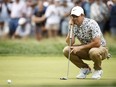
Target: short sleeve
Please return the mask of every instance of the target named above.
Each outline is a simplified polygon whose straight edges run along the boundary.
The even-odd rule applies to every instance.
[[[97,24],[98,23],[93,20],[91,23],[91,26],[90,26],[92,34],[92,38],[94,38],[100,36],[101,36],[101,31],[99,25]]]

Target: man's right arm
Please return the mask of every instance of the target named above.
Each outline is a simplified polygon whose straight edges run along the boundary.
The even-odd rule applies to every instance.
[[[72,28],[73,29],[74,24],[71,18],[70,18],[70,20],[69,20],[69,31],[66,38],[66,42],[68,45],[70,45],[70,33]],[[73,32],[72,32],[72,40],[71,40],[71,46],[75,43],[75,38]],[[72,30],[72,31],[74,31]]]
[[[70,35],[69,32],[66,38],[66,42],[69,46],[70,44]],[[71,42],[71,46],[75,43],[75,39],[73,34],[72,36]]]

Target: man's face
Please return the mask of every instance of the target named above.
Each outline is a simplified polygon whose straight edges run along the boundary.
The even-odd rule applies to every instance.
[[[79,16],[71,15],[71,20],[72,18],[73,23],[79,26],[82,24],[83,16],[81,15]]]

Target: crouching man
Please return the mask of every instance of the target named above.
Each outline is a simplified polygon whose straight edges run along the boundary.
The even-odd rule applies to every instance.
[[[100,79],[102,74],[103,74],[103,71],[101,66],[102,62],[105,58],[107,58],[108,53],[108,49],[106,47],[106,43],[105,39],[104,39],[99,27],[96,21],[91,19],[85,18],[83,9],[81,7],[77,6],[73,8],[72,7],[70,20],[69,22],[69,26],[73,26],[73,31],[71,47],[70,60],[73,64],[75,64],[79,69],[80,67],[80,72],[77,76],[78,79],[82,79],[86,78],[86,77],[90,72],[91,74],[91,69],[88,64],[84,63],[83,59],[84,60],[92,60],[94,63],[94,71],[92,77],[94,79]],[[66,58],[68,58],[69,48],[69,47],[70,46],[66,46],[63,50],[63,52]],[[75,42],[75,38],[79,38],[78,39],[81,43],[80,45],[76,45]],[[68,45],[69,45],[70,41],[69,33],[66,38],[66,41]]]

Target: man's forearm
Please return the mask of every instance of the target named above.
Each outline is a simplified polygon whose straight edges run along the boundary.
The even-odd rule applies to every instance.
[[[66,42],[69,46],[70,44],[70,38],[69,33],[66,38]],[[71,39],[71,44],[72,46],[75,42],[74,35]]]
[[[94,47],[100,47],[100,42],[98,41],[99,42],[96,41],[94,42],[92,42],[88,44],[81,45],[82,47],[82,49],[90,49]]]

